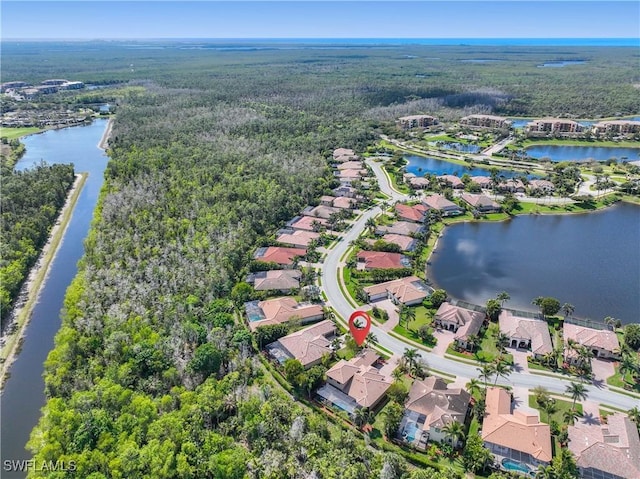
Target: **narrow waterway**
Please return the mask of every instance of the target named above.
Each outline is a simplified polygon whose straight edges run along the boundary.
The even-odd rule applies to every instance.
[[[83,241],[87,234],[103,181],[103,175],[108,159],[98,145],[107,125],[107,119],[99,119],[89,125],[49,131],[23,139],[26,149],[26,154],[15,167],[24,170],[43,160],[47,163],[73,163],[77,172],[88,172],[89,176],[80,195],[62,242],[51,265],[48,277],[40,292],[39,299],[33,310],[32,316],[25,332],[25,338],[19,354],[10,369],[10,376],[6,383],[0,399],[2,478],[18,478],[26,476],[26,472],[8,471],[5,461],[27,459],[32,457],[25,447],[31,431],[36,424],[45,401],[43,374],[43,364],[54,343],[54,337],[61,324],[60,314],[66,289],[77,272],[77,263],[83,253]]]

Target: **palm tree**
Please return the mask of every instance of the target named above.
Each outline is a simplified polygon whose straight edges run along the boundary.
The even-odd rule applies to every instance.
[[[556,411],[557,410],[556,403],[555,399],[551,398],[549,398],[546,402],[541,405],[541,407],[545,412],[547,415],[547,422],[551,423],[551,417]]]
[[[506,353],[506,347],[510,344],[510,340],[509,336],[504,333],[500,332],[496,332],[495,337],[494,336],[496,349],[502,354]]]
[[[539,386],[534,387],[531,391],[534,395],[534,397],[536,401],[539,405],[541,405],[549,401],[549,399],[550,399],[548,390],[544,387],[539,385]]]
[[[496,297],[496,298],[500,303],[501,306],[503,306],[506,301],[510,300],[510,295],[505,291],[501,291]]]
[[[631,374],[632,377],[640,371],[640,366],[638,363],[638,361],[634,355],[628,354],[624,354],[621,359],[619,365],[618,370],[624,382],[627,382],[626,379],[627,374]]]
[[[574,426],[575,421],[578,417],[582,417],[582,413],[578,412],[577,410],[571,409],[569,410],[565,410],[563,413],[563,420],[565,424]]]
[[[618,319],[608,316],[604,318],[604,322],[610,330],[615,331],[615,329],[621,326],[621,321]]]
[[[477,369],[480,373],[480,378],[481,376],[484,380],[485,388],[486,388],[488,384],[489,378],[491,378],[495,372],[494,365],[489,363],[483,365]]]
[[[633,408],[626,412],[632,421],[636,423],[636,425],[640,430],[640,409],[637,405]]]
[[[375,230],[376,226],[376,222],[374,218],[370,218],[366,220],[365,226],[371,231],[369,232],[373,232]]]
[[[454,420],[445,425],[442,429],[444,436],[450,443],[456,449],[460,440],[465,438],[464,427],[460,422]]]
[[[480,344],[482,340],[481,339],[478,335],[474,334],[472,334],[467,338],[466,343],[471,352],[475,351]]]
[[[578,399],[584,400],[588,397],[588,393],[586,387],[581,383],[570,382],[570,385],[566,386],[566,393],[570,395],[573,400],[572,409],[575,408],[575,404]]]
[[[356,426],[360,429],[373,420],[374,415],[369,409],[365,407],[366,408],[356,408],[354,415],[354,422]]]
[[[499,377],[507,378],[512,372],[512,365],[502,360],[499,360],[494,363],[494,371],[495,375],[494,388],[497,384],[497,381]]]
[[[402,360],[405,364],[410,371],[418,362],[419,353],[417,349],[405,348],[402,358]]]
[[[481,391],[480,390],[481,384],[476,378],[473,378],[468,381],[465,386],[469,392],[473,395],[477,392]]]
[[[396,381],[400,381],[404,375],[404,371],[399,366],[392,371],[391,375],[395,382]]]
[[[538,479],[558,479],[558,475],[552,465],[543,466],[545,465],[540,465],[536,473],[535,478]]]
[[[372,332],[368,333],[365,339],[365,342],[368,347],[371,343],[377,343],[378,341],[378,339]]]
[[[569,318],[574,313],[575,309],[574,305],[573,305],[569,303],[564,303],[561,309],[563,312],[565,319]]]
[[[405,328],[409,330],[409,326],[410,322],[415,320],[416,318],[416,314],[415,309],[408,307],[405,306],[404,309],[402,307],[401,309],[403,312],[405,323]]]

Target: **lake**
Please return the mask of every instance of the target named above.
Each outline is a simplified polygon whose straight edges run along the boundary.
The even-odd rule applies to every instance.
[[[536,159],[549,158],[554,162],[567,161],[586,161],[591,159],[597,161],[605,161],[614,158],[618,161],[622,161],[622,157],[630,161],[640,160],[640,146],[636,148],[624,147],[579,146],[561,145],[537,145],[526,148],[526,154]]]
[[[567,66],[574,65],[584,64],[587,62],[583,60],[566,60],[562,61],[552,61],[546,62],[540,65],[537,65],[538,68],[559,68]]]
[[[575,315],[600,321],[608,315],[617,318],[626,323],[640,321],[640,207],[622,202],[604,210],[587,214],[559,215],[535,215],[519,216],[504,222],[486,222],[464,223],[448,226],[440,239],[427,267],[427,275],[436,284],[454,297],[481,305],[501,291],[507,291],[512,297],[507,306],[535,311],[530,301],[537,296],[551,296],[575,306]]]
[[[44,369],[43,364],[54,343],[54,337],[61,325],[60,314],[66,289],[77,272],[77,263],[83,253],[83,242],[88,230],[103,181],[103,175],[108,159],[97,145],[107,125],[107,119],[99,119],[88,125],[49,131],[21,139],[26,147],[26,155],[15,165],[18,170],[28,168],[43,160],[50,164],[57,163],[74,163],[76,172],[88,172],[89,176],[80,194],[72,217],[50,268],[46,282],[41,289],[39,299],[33,310],[30,322],[26,327],[24,341],[20,352],[10,369],[11,375],[5,384],[1,399],[1,461],[27,459],[32,456],[24,449],[32,429],[36,424],[45,401],[43,375]],[[25,473],[3,471],[2,478],[25,477]]]
[[[466,173],[472,176],[491,176],[490,167],[480,167],[476,166],[469,168],[468,166],[456,164],[434,158],[414,155],[407,155],[403,157],[409,162],[405,168],[407,172],[412,173],[418,176],[423,176],[427,173],[432,173],[438,176],[448,174],[455,175],[460,177]],[[500,170],[499,174],[507,178],[518,176],[524,173],[518,172],[506,170]]]

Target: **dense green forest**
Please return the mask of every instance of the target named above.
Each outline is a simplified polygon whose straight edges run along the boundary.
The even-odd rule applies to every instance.
[[[49,477],[122,478],[354,478],[455,477],[428,471],[412,471],[403,458],[367,447],[364,441],[291,399],[271,379],[253,349],[251,336],[238,319],[231,289],[247,274],[252,251],[299,211],[335,185],[325,159],[336,146],[362,150],[375,139],[373,127],[400,114],[434,110],[454,116],[466,111],[536,114],[608,115],[638,112],[637,71],[631,49],[612,49],[607,55],[596,49],[533,50],[534,54],[510,48],[509,59],[492,69],[459,60],[505,54],[502,49],[435,49],[410,46],[376,49],[223,51],[188,48],[140,49],[104,42],[92,50],[69,51],[64,45],[47,50],[45,64],[41,50],[3,45],[3,78],[33,81],[60,76],[96,83],[128,82],[145,88],[126,91],[118,100],[118,111],[110,146],[106,180],[78,274],[67,293],[63,324],[45,366],[47,403],[29,444],[37,461],[76,461],[77,471],[51,473]],[[581,64],[572,69],[539,69],[536,64],[559,57],[587,59],[594,75],[585,75]],[[45,472],[31,472],[31,477],[44,477]],[[426,59],[443,55],[442,63]]]
[[[42,164],[30,169],[18,172],[3,164],[0,168],[0,182],[2,189],[0,200],[0,317],[5,318],[10,310],[30,269],[35,263],[42,248],[46,242],[51,228],[64,204],[68,192],[74,181],[74,169],[72,165],[48,165]]]

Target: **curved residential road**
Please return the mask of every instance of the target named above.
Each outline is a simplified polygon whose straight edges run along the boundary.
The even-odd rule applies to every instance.
[[[376,206],[364,212],[343,235],[341,239],[333,249],[329,250],[322,268],[322,285],[329,303],[341,318],[341,322],[346,326],[348,318],[355,309],[347,300],[338,285],[338,273],[343,264],[340,260],[348,250],[351,242],[357,239],[366,227],[366,221],[382,212],[381,208]],[[518,388],[532,389],[537,386],[545,386],[551,393],[563,394],[571,381],[555,377],[531,374],[527,372],[513,372],[506,381],[502,380],[498,383]],[[421,356],[430,368],[455,375],[466,380],[479,377],[476,366],[449,359],[429,352],[418,350]],[[599,387],[592,384],[586,384],[588,393],[588,400],[627,410],[640,405],[640,400],[608,389],[604,386]],[[371,324],[371,331],[378,339],[379,344],[393,353],[401,356],[410,345],[390,335],[374,324]],[[383,172],[379,163],[367,159],[368,164],[376,175],[381,191],[395,200],[407,200],[407,196],[397,192],[391,186],[388,178]]]

